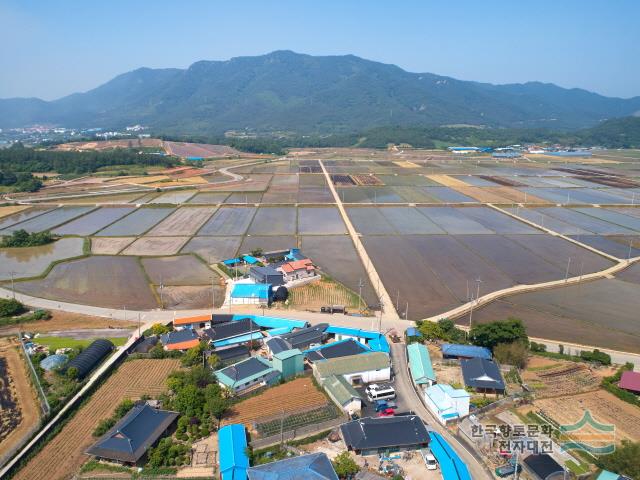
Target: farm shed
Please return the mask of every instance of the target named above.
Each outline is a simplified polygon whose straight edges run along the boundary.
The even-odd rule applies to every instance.
[[[284,284],[284,279],[283,274],[274,268],[270,266],[255,266],[250,268],[249,273],[249,277],[257,283],[270,284],[274,286],[280,286]]]
[[[456,420],[469,415],[470,395],[465,389],[455,389],[451,386],[447,384],[435,384],[426,389],[424,393],[425,403],[441,424],[446,425],[447,421]]]
[[[249,459],[246,453],[247,447],[247,441],[245,427],[240,424],[231,424],[221,428],[218,433],[219,455],[220,472],[222,480],[247,480],[247,470],[249,467]]]
[[[345,423],[340,428],[343,439],[349,450],[362,455],[371,455],[384,452],[413,450],[428,447],[430,440],[429,434],[423,421],[416,414],[390,417],[364,418]]]
[[[281,373],[274,369],[269,361],[259,356],[255,356],[222,369],[215,372],[218,381],[221,386],[228,388],[237,393],[241,392],[255,385],[262,384],[272,384],[279,380]]]
[[[72,368],[76,368],[78,372],[78,378],[83,378],[105,358],[114,348],[114,344],[108,340],[104,339],[97,339],[67,364],[67,369]]]
[[[407,346],[408,363],[413,382],[418,386],[425,385],[429,386],[435,383],[436,379],[431,360],[427,347],[425,345],[418,343],[412,343]]]
[[[329,334],[334,336],[335,340],[353,339],[367,345],[371,350],[389,353],[390,349],[387,339],[382,333],[374,331],[370,331],[352,328],[335,326],[330,325],[326,331]]]
[[[315,344],[322,344],[326,339],[326,334],[325,332],[328,326],[325,322],[314,326],[296,330],[290,333],[280,336],[293,348],[306,349]]]
[[[217,342],[233,338],[260,331],[260,327],[248,317],[240,320],[223,323],[215,324],[211,327],[203,330],[202,333],[206,338],[213,342]]]
[[[261,327],[267,329],[286,328],[290,329],[299,328],[305,328],[310,325],[308,322],[301,320],[289,319],[285,318],[256,315],[234,315],[232,319],[236,320],[242,318],[251,318]]]
[[[247,472],[249,480],[292,480],[293,477],[314,480],[339,480],[331,462],[325,453],[310,453],[312,454],[303,455],[249,468]]]
[[[178,318],[173,321],[173,325],[176,330],[185,329],[190,329],[207,328],[211,327],[212,321],[212,317],[211,313],[206,315],[202,315],[190,317]]]
[[[243,261],[248,264],[253,265],[257,264],[261,261],[255,257],[251,255],[244,255],[242,258]]]
[[[313,348],[304,352],[307,359],[311,362],[319,361],[353,355],[357,355],[365,353],[370,353],[371,349],[356,340],[350,339],[333,342],[328,344]]]
[[[481,392],[489,392],[502,393],[505,389],[505,384],[497,364],[491,360],[476,358],[461,360],[461,366],[463,378],[466,386]]]
[[[380,352],[372,352],[371,354],[363,355],[355,355],[332,359],[314,363],[313,368],[315,378],[321,383],[323,379],[333,375],[342,375],[352,384],[360,384],[377,382],[390,380],[391,376],[390,360],[387,354]]]
[[[431,441],[430,446],[431,451],[437,460],[441,470],[443,480],[473,480],[465,463],[460,458],[456,452],[451,447],[439,433],[431,431],[430,436]]]
[[[492,357],[491,351],[487,348],[473,345],[451,344],[442,344],[441,347],[442,353],[444,358],[462,359],[479,358],[490,360]]]
[[[549,454],[534,454],[527,457],[523,460],[523,465],[528,472],[528,473],[532,474],[533,478],[541,480],[559,480],[565,477],[564,476],[565,472],[561,465],[556,462]]]
[[[623,389],[636,393],[640,393],[640,372],[626,371],[623,372],[620,380],[618,386]]]
[[[213,346],[216,348],[226,347],[226,346],[242,344],[251,341],[255,341],[259,342],[262,341],[263,337],[262,333],[259,331],[251,333],[223,340],[213,342]]]
[[[628,477],[624,476],[605,470],[603,470],[596,478],[596,480],[632,480]]]
[[[291,349],[273,355],[272,363],[274,368],[282,374],[282,377],[286,379],[303,373],[304,369],[304,357],[302,353],[299,349]]]
[[[271,284],[236,283],[233,288],[230,297],[230,301],[232,305],[257,304],[268,304],[271,302],[272,294],[272,288]]]
[[[179,415],[178,412],[154,409],[146,403],[135,406],[90,448],[85,452],[99,458],[129,464],[135,464],[145,453],[166,431]]]
[[[332,375],[322,380],[322,386],[330,398],[346,412],[350,414],[360,412],[362,405],[362,397],[345,378],[340,375]]]
[[[158,343],[159,339],[157,335],[151,335],[153,336],[146,337],[136,344],[132,351],[132,352],[137,353],[148,353]]]
[[[302,253],[299,248],[291,248],[287,254],[285,255],[285,259],[289,261],[304,260],[308,258],[303,254]]]
[[[46,371],[50,371],[62,367],[67,361],[69,357],[65,354],[55,354],[47,357],[40,361],[40,367]]]
[[[174,331],[161,335],[161,340],[165,350],[187,350],[199,345],[200,339],[194,330],[190,329],[183,329]]]

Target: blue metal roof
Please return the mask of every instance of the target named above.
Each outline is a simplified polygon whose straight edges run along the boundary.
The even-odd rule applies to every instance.
[[[441,349],[444,356],[453,356],[471,358],[476,358],[491,359],[492,357],[491,351],[487,348],[473,345],[453,344],[442,344]]]
[[[250,480],[290,480],[294,479],[317,480],[339,480],[331,462],[324,453],[313,453],[311,454],[303,455],[253,467],[248,470],[248,476]]]
[[[218,348],[220,347],[239,344],[244,343],[250,340],[259,340],[263,338],[260,332],[257,331],[252,333],[218,341],[213,342],[214,347]]]
[[[308,322],[299,320],[277,317],[254,315],[242,315],[238,314],[233,316],[233,321],[245,318],[250,318],[261,327],[267,329],[282,328],[286,327],[291,329],[296,328],[303,328],[308,326]]]
[[[350,336],[358,338],[362,338],[367,340],[367,345],[374,351],[381,351],[386,353],[390,353],[390,348],[385,336],[379,332],[374,331],[370,331],[352,328],[335,326],[330,325],[326,330],[326,333],[337,335],[341,335]]]
[[[240,258],[231,258],[233,259],[228,259],[223,261],[222,263],[226,265],[235,265],[242,262]]]
[[[431,441],[429,445],[431,451],[438,461],[440,467],[443,480],[472,480],[466,465],[441,435],[431,430],[429,434]]]
[[[421,335],[419,331],[416,327],[410,327],[406,329],[406,335],[409,337],[416,337]]]
[[[244,255],[242,258],[246,263],[253,264],[259,263],[259,261],[256,257],[249,255]]]
[[[221,428],[218,433],[219,453],[220,471],[222,480],[247,480],[247,475],[246,471],[249,467],[249,459],[245,453],[247,446],[245,427],[240,424],[231,424]]]
[[[235,284],[231,293],[231,298],[257,298],[267,300],[271,297],[271,284],[260,284],[240,283]]]

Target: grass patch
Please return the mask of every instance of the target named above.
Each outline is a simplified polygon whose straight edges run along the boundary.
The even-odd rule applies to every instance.
[[[590,470],[588,466],[582,463],[579,464],[572,460],[568,460],[565,462],[565,466],[574,474],[579,476],[588,473]]]
[[[55,350],[61,348],[76,348],[80,347],[85,348],[92,343],[96,339],[76,339],[67,337],[41,336],[33,340],[37,343],[48,346],[50,350]],[[128,338],[123,337],[112,337],[106,339],[112,342],[116,346],[121,346],[125,344]]]

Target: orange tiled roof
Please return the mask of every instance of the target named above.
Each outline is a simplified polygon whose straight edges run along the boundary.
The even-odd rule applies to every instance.
[[[197,337],[196,339],[190,340],[183,342],[171,344],[167,345],[166,348],[168,350],[185,350],[198,346],[200,341]]]
[[[294,272],[296,270],[306,269],[307,270],[314,270],[315,268],[312,263],[311,259],[303,259],[286,263],[281,266],[283,272],[288,273]]]
[[[185,325],[189,324],[196,323],[211,321],[211,316],[210,314],[208,315],[202,315],[190,317],[179,318],[174,320],[173,323],[175,325]]]

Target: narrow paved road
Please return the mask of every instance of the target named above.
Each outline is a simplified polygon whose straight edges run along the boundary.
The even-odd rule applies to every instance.
[[[413,387],[408,368],[405,351],[406,345],[403,343],[395,343],[391,345],[391,353],[395,378],[395,387],[399,396],[401,396],[415,413],[422,418],[429,427],[442,435],[466,464],[473,480],[486,479],[494,478],[487,471],[476,457],[469,451],[446,429],[441,425],[424,405]]]

